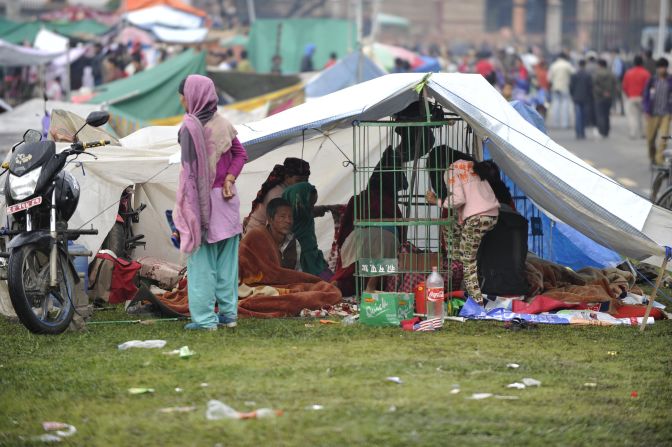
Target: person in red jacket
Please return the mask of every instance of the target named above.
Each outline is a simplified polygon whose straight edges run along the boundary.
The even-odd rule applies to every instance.
[[[634,66],[626,71],[622,83],[623,92],[626,98],[625,113],[628,121],[629,135],[631,139],[644,138],[643,125],[643,120],[642,97],[644,89],[651,75],[643,66],[643,58],[638,54],[634,59]]]

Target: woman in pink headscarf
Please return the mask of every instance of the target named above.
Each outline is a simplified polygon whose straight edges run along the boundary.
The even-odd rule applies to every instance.
[[[178,139],[181,147],[181,167],[175,208],[173,212],[174,222],[180,236],[180,250],[188,255],[187,264],[189,309],[192,321],[184,329],[199,329],[214,330],[220,325],[235,327],[237,319],[238,281],[238,247],[242,227],[239,213],[240,203],[235,186],[235,182],[248,158],[245,150],[236,137],[236,130],[227,120],[217,113],[217,96],[213,82],[209,78],[199,75],[190,75],[179,86],[180,101],[186,111]],[[219,315],[214,312],[215,304],[218,305]]]

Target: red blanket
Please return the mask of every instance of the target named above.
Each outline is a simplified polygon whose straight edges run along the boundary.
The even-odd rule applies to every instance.
[[[265,285],[289,290],[289,293],[278,296],[255,296],[240,300],[239,305],[239,314],[244,316],[265,317],[277,317],[298,316],[302,309],[319,309],[326,305],[334,305],[341,301],[342,296],[339,289],[323,281],[318,277],[305,273],[282,268],[278,251],[275,243],[270,234],[265,228],[250,230],[241,242],[239,253],[239,274],[242,282],[250,286]]]

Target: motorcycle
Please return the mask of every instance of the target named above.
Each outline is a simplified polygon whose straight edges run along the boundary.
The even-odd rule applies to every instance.
[[[68,229],[68,221],[77,209],[80,193],[79,184],[73,175],[64,170],[69,158],[86,154],[86,149],[109,144],[106,140],[88,143],[80,142],[76,139],[68,148],[57,154],[54,141],[42,141],[41,132],[34,130],[27,130],[22,141],[13,146],[9,163],[3,163],[4,173],[9,172],[4,189],[9,227],[1,231],[0,235],[11,237],[6,252],[0,255],[7,258],[7,280],[10,299],[20,321],[33,333],[48,334],[59,334],[66,330],[73,317],[75,309],[73,297],[79,278],[74,266],[72,254],[68,252],[68,241],[76,239],[81,235],[94,235],[99,232],[94,229]],[[97,127],[104,125],[109,119],[108,112],[91,112],[75,136],[87,125]]]

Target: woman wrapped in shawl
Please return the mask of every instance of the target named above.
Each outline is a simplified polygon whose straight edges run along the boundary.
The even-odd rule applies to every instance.
[[[186,110],[178,138],[181,148],[181,166],[176,201],[173,218],[180,237],[180,250],[189,255],[187,261],[189,309],[192,321],[184,328],[215,330],[219,324],[234,328],[237,319],[238,283],[238,258],[239,236],[242,231],[239,211],[240,203],[235,186],[235,181],[247,160],[246,151],[236,137],[236,130],[227,120],[217,113],[217,96],[213,82],[209,78],[199,75],[189,75],[179,87],[180,101]],[[218,304],[219,315],[213,311]]]
[[[300,262],[302,271],[308,273],[318,276],[328,282],[333,274],[329,269],[322,252],[318,247],[315,231],[315,227],[313,211],[317,198],[317,192],[315,187],[311,184],[306,182],[302,182],[289,187],[283,192],[282,198],[286,200],[292,205],[294,222],[292,231],[299,242],[301,246]]]

